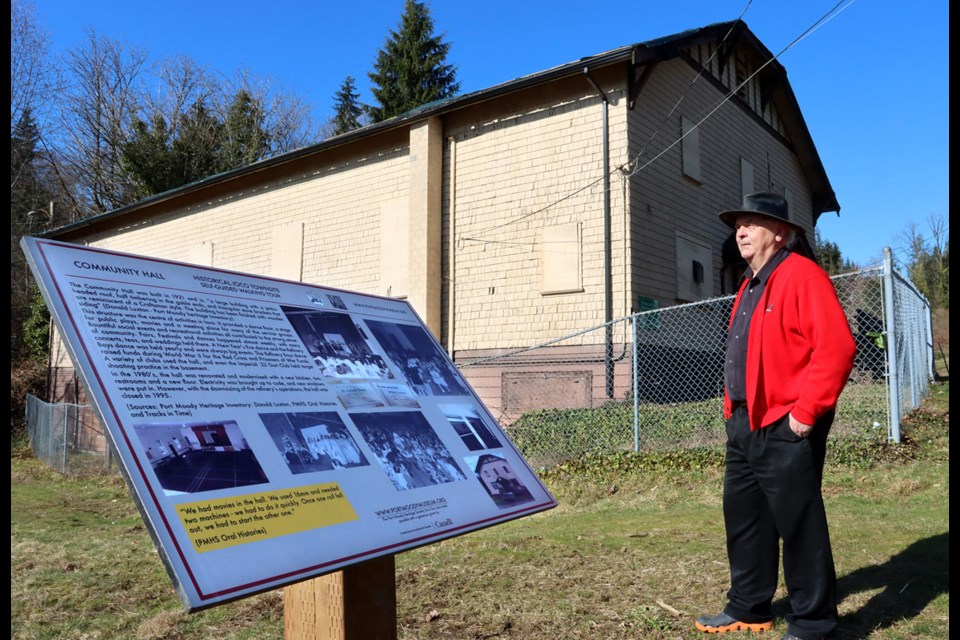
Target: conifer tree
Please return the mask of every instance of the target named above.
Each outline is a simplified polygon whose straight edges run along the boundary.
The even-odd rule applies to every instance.
[[[331,122],[331,135],[341,135],[362,126],[361,117],[365,111],[359,100],[359,94],[356,90],[355,78],[348,75],[341,84],[339,89],[334,96],[334,115]]]
[[[55,194],[48,186],[45,178],[43,153],[40,147],[40,130],[29,106],[22,110],[11,134],[11,217],[11,287],[9,291],[9,307],[11,321],[10,338],[10,353],[12,362],[34,353],[26,342],[23,324],[30,314],[31,289],[35,288],[24,255],[19,246],[20,238],[25,235],[33,235],[41,232],[51,224]]]
[[[202,101],[194,103],[175,130],[160,113],[155,113],[149,124],[140,119],[134,123],[131,139],[122,148],[121,161],[124,172],[135,186],[137,197],[145,197],[173,189],[219,172],[224,165],[223,152],[224,126],[213,117]]]
[[[246,89],[240,89],[233,97],[223,125],[223,136],[221,154],[220,169],[224,171],[251,164],[263,158],[269,150],[268,134],[265,128],[266,115],[262,104]]]
[[[367,74],[373,83],[372,92],[380,106],[370,107],[370,114],[374,122],[379,122],[406,112],[427,103],[456,95],[460,87],[454,66],[445,62],[451,45],[442,41],[442,36],[434,35],[434,25],[426,3],[413,0],[406,0],[399,31],[391,31],[384,46],[378,53],[373,72]]]

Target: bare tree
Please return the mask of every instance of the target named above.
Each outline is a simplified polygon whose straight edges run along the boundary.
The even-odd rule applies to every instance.
[[[908,222],[905,229],[897,235],[898,245],[897,254],[903,256],[907,271],[912,281],[929,300],[935,308],[949,308],[949,221],[941,214],[934,214],[929,216],[927,221],[929,236],[925,235],[921,225],[913,221]]]
[[[928,259],[928,277],[931,282],[931,291],[930,296],[934,304],[949,309],[949,220],[942,214],[931,214],[928,218],[928,225],[930,232],[930,253]]]
[[[51,103],[56,84],[56,71],[50,64],[48,35],[36,24],[34,4],[18,0],[11,0],[11,74],[10,79],[11,133],[27,112],[31,111],[33,116],[41,125],[47,106]]]
[[[195,104],[214,103],[216,95],[220,94],[220,88],[213,75],[201,67],[187,55],[179,55],[162,60],[152,68],[152,73],[156,78],[156,92],[146,91],[140,106],[141,110],[139,117],[147,121],[159,114],[164,118],[174,132],[179,131],[181,123]]]
[[[18,189],[18,183],[23,179],[33,182],[37,182],[40,160],[48,162],[50,155],[45,148],[43,133],[47,126],[47,117],[55,100],[58,84],[58,71],[49,51],[49,37],[37,24],[33,4],[19,0],[11,0],[11,200],[12,207],[20,198],[13,196]],[[27,150],[22,144],[25,140],[18,138],[18,133],[31,129],[35,138]],[[18,215],[25,215],[25,211],[12,211],[12,222],[16,221]],[[23,171],[34,171],[33,175],[25,177]],[[26,185],[25,190],[34,190],[36,185]],[[24,154],[32,155],[31,159],[24,158]],[[48,219],[54,215],[50,211]]]
[[[232,81],[200,68],[190,57],[180,55],[162,61],[143,75],[157,78],[140,97],[137,113],[132,116],[126,141],[122,147],[121,166],[137,199],[175,188],[214,174],[250,164],[299,147],[309,142],[310,119],[307,106],[298,98],[245,71],[240,71]]]
[[[10,362],[15,363],[30,353],[25,341],[23,326],[31,311],[30,302],[35,285],[19,243],[22,236],[40,232],[52,225],[56,195],[50,180],[50,156],[43,145],[41,129],[46,125],[46,117],[56,94],[56,68],[51,64],[48,35],[37,25],[33,3],[11,0],[11,68],[10,87],[11,119],[10,170],[11,284],[8,303],[10,319]]]
[[[227,122],[237,96],[247,96],[260,117],[266,145],[258,160],[275,156],[302,147],[315,141],[311,128],[310,106],[295,93],[287,91],[280,85],[275,84],[269,78],[253,76],[247,68],[241,68],[230,81],[225,81],[218,94],[219,98],[214,108],[220,122]]]
[[[61,135],[56,141],[64,160],[80,189],[81,204],[86,210],[79,212],[82,217],[111,210],[133,202],[135,191],[122,171],[120,160],[123,145],[127,141],[133,117],[140,107],[140,94],[136,83],[143,71],[147,58],[146,52],[98,35],[88,28],[86,45],[69,52],[66,65],[72,79],[62,94]]]

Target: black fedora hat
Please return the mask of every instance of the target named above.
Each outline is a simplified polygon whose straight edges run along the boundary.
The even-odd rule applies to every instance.
[[[746,213],[760,215],[786,223],[801,234],[805,234],[805,230],[790,220],[788,214],[788,204],[786,199],[780,194],[769,192],[758,192],[745,195],[740,209],[724,211],[719,214],[720,219],[731,228],[735,228],[735,222],[737,215]]]

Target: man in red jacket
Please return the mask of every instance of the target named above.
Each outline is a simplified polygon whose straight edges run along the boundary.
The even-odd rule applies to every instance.
[[[773,627],[771,605],[777,585],[782,540],[784,577],[791,607],[785,640],[820,640],[836,629],[838,619],[835,571],[821,489],[826,440],[834,417],[835,406],[852,370],[855,346],[847,320],[828,275],[800,249],[806,240],[803,229],[789,221],[787,201],[779,194],[762,192],[745,196],[741,209],[721,212],[720,219],[735,230],[738,249],[748,265],[729,320],[724,372],[727,442],[723,505],[731,579],[727,605],[719,615],[698,617],[695,628],[711,634],[740,630],[762,631]]]

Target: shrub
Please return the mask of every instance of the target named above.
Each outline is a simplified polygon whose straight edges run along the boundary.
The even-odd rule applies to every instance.
[[[28,393],[41,398],[45,397],[47,367],[46,362],[36,359],[25,359],[11,364],[11,439],[12,449],[21,444],[27,439],[26,418],[26,399]]]

